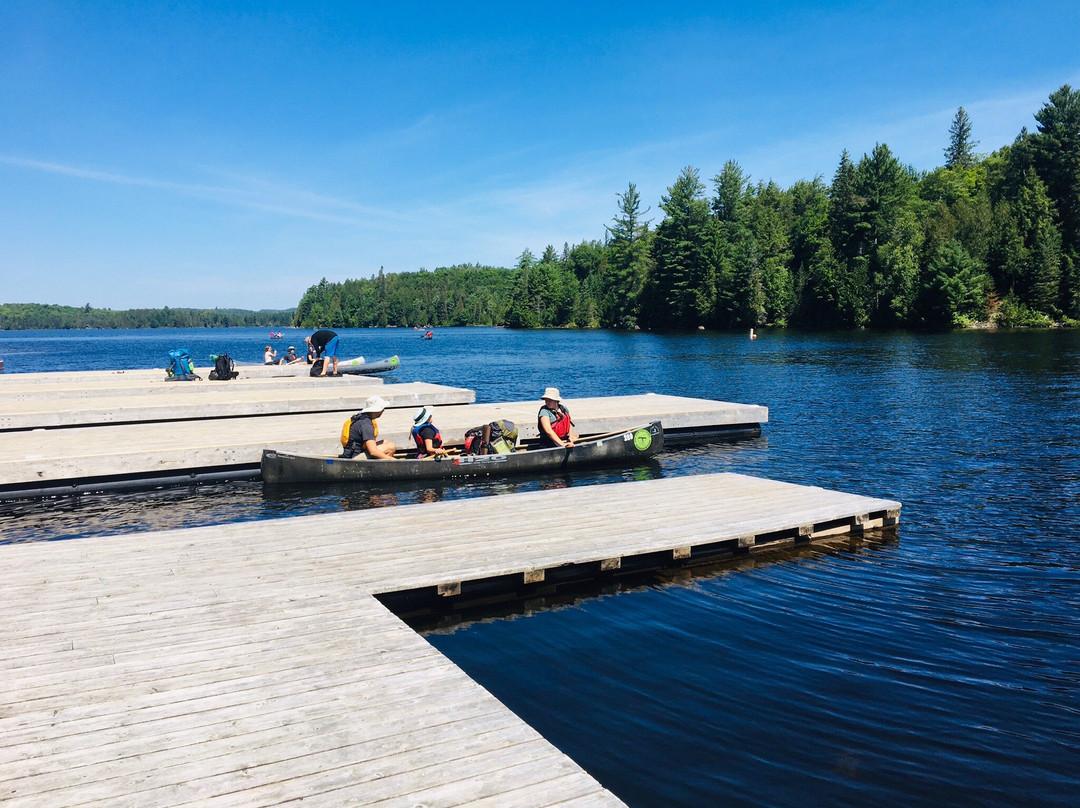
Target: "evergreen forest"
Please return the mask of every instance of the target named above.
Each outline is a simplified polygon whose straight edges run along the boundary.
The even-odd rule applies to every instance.
[[[538,257],[526,249],[512,269],[467,265],[328,283],[325,279],[303,293],[293,324],[305,327],[504,325],[523,328],[559,327],[653,329],[780,327],[823,328],[949,328],[981,325],[1022,326],[1076,325],[1080,317],[1080,92],[1065,84],[1035,113],[1035,131],[1022,130],[1012,144],[981,155],[966,109],[958,108],[943,142],[944,165],[922,174],[907,166],[883,142],[857,159],[843,151],[831,180],[802,180],[785,189],[770,181],[754,181],[736,161],[729,161],[705,184],[697,167],[686,166],[661,198],[655,222],[632,181],[618,197],[617,209],[601,238],[557,250],[549,245]]]

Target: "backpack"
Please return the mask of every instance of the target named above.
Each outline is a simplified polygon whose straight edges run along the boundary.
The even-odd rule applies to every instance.
[[[187,349],[179,348],[169,352],[170,363],[166,369],[166,381],[197,380],[202,378],[195,373],[194,366]]]
[[[464,453],[468,455],[477,455],[482,453],[483,447],[483,427],[476,427],[466,430],[464,442]]]
[[[240,374],[234,370],[234,362],[228,354],[223,354],[213,357],[215,365],[214,369],[209,373],[209,378],[213,380],[230,380],[237,377]]]
[[[488,443],[484,444],[483,437],[484,426],[479,426],[466,430],[465,437],[464,452],[471,455],[484,454],[507,454],[515,451],[518,434],[517,426],[511,421],[504,419],[487,424],[490,430]]]
[[[489,452],[500,454],[513,453],[517,449],[518,430],[514,422],[504,419],[490,423],[491,428],[489,448]]]

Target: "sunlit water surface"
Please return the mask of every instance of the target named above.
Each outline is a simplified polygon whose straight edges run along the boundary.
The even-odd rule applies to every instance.
[[[767,405],[771,416],[760,439],[679,448],[638,469],[598,471],[545,481],[544,485],[583,485],[730,470],[903,501],[902,523],[896,533],[718,567],[698,576],[661,575],[647,583],[516,615],[431,631],[429,640],[631,806],[776,805],[1079,805],[1080,793],[1080,333],[1060,331],[1025,333],[764,335],[655,335],[444,328],[426,342],[409,330],[342,331],[345,356],[402,357],[393,381],[420,380],[474,388],[480,402],[533,399],[549,384],[574,397],[655,392]],[[0,506],[2,541],[36,541],[393,505],[538,489],[538,481],[491,481],[416,489],[380,488],[274,489],[249,481],[164,490],[14,503]],[[226,350],[241,361],[259,362],[267,334],[261,329],[146,332],[0,332],[0,354],[10,371],[161,366],[170,347],[187,346],[198,360]],[[286,330],[282,344],[301,341],[304,332]]]

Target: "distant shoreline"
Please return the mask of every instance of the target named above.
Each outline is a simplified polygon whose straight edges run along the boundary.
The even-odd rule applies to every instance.
[[[158,309],[147,308],[119,310],[96,308],[90,306],[78,307],[32,303],[0,303],[0,331],[40,330],[150,329],[167,328],[263,327],[280,329],[293,326],[296,308],[276,310],[216,309],[176,308],[166,307]]]

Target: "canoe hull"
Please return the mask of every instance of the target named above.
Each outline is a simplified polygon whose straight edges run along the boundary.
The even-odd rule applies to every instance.
[[[262,480],[270,484],[290,483],[367,481],[371,482],[500,476],[526,474],[540,475],[578,468],[632,464],[653,457],[662,450],[664,438],[661,422],[654,422],[593,441],[582,442],[572,448],[538,449],[498,455],[453,456],[441,459],[404,459],[392,461],[288,454],[269,449],[263,451],[261,468]]]
[[[384,373],[396,369],[399,365],[399,357],[395,355],[382,360],[370,362],[361,362],[353,363],[351,360],[343,362],[339,360],[338,371],[344,375],[364,375]]]
[[[371,362],[365,362],[362,356],[349,360],[338,360],[338,372],[343,375],[370,375],[388,372],[397,368],[400,363],[399,357],[395,355],[385,359]],[[318,361],[311,367],[311,375],[318,375],[321,371],[321,365]]]

